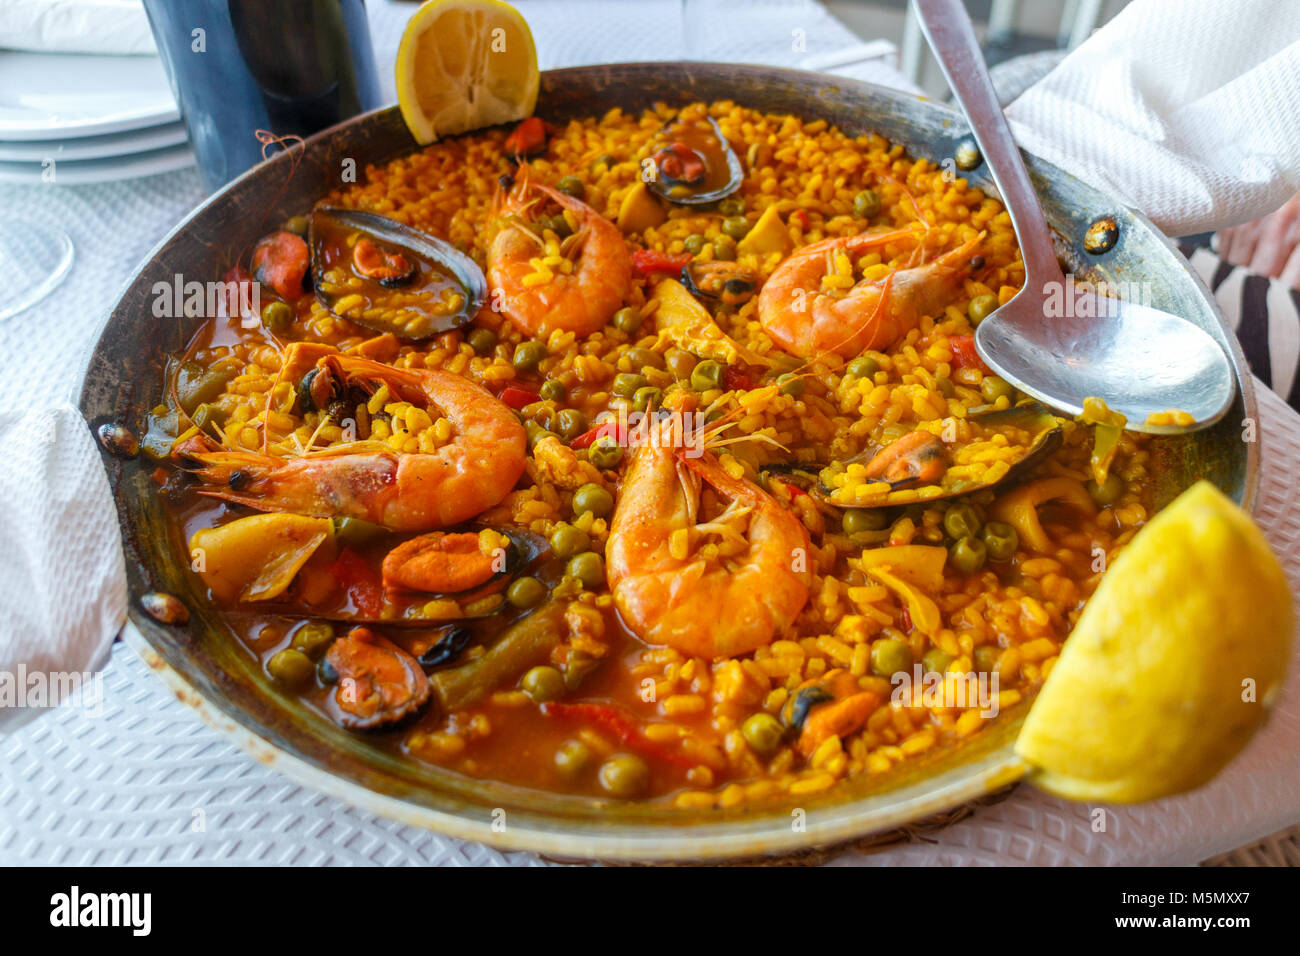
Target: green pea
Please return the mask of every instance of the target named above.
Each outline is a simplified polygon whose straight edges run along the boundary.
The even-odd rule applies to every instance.
[[[1089,480],[1086,486],[1094,501],[1101,507],[1107,507],[1115,503],[1123,494],[1125,487],[1123,480],[1117,475],[1113,473],[1108,473],[1105,483],[1099,487],[1094,480]]]
[[[588,534],[580,529],[566,523],[559,523],[551,534],[550,541],[552,552],[559,558],[567,559],[586,551],[590,548],[590,538]]]
[[[650,781],[650,769],[643,759],[631,754],[620,754],[607,759],[599,768],[598,777],[603,788],[612,795],[625,798],[631,798],[641,795],[648,789]]]
[[[548,217],[545,221],[546,227],[556,234],[557,238],[564,239],[572,233],[568,220],[563,214],[558,214]]]
[[[859,192],[854,198],[854,214],[860,218],[872,218],[880,212],[881,206],[881,199],[874,190],[866,189]]]
[[[559,180],[556,187],[559,192],[579,199],[583,198],[585,191],[585,186],[577,177],[571,176],[565,176]]]
[[[274,300],[264,305],[261,311],[261,322],[264,328],[273,332],[281,332],[289,328],[294,320],[294,310],[286,303],[279,300]]]
[[[967,536],[959,539],[949,549],[950,559],[953,565],[960,574],[969,575],[977,573],[984,565],[988,553],[984,542],[976,538]]]
[[[794,397],[802,396],[805,388],[805,383],[802,377],[791,373],[786,373],[779,376],[776,381],[779,387],[780,393]]]
[[[634,373],[620,373],[615,376],[611,389],[617,395],[628,398],[632,398],[638,390],[649,385],[648,381],[644,376]]]
[[[310,219],[306,216],[299,215],[292,217],[284,222],[283,230],[289,232],[304,238],[308,235],[310,224]]]
[[[613,324],[618,330],[630,335],[635,334],[641,327],[643,318],[639,310],[632,307],[625,307],[618,310],[613,317]]]
[[[733,197],[722,200],[719,204],[718,209],[719,213],[725,217],[733,217],[743,214],[745,210],[745,204],[744,200],[737,197]]]
[[[618,161],[616,157],[610,154],[602,154],[592,163],[591,170],[595,171],[602,166],[607,170],[616,165]]]
[[[268,671],[275,680],[289,687],[300,687],[311,678],[315,668],[313,661],[303,651],[290,648],[278,652],[270,658],[267,664]]]
[[[530,371],[535,370],[548,353],[545,345],[537,341],[527,341],[519,343],[513,354],[512,365],[520,371]]]
[[[538,703],[542,703],[563,697],[566,689],[563,677],[556,668],[548,666],[537,666],[526,672],[521,681],[521,687],[530,698]]]
[[[958,539],[969,536],[975,536],[979,533],[981,525],[978,515],[970,505],[963,503],[950,505],[945,513],[943,519],[943,526],[948,535],[954,539]]]
[[[646,412],[658,407],[662,400],[662,390],[653,386],[646,386],[637,390],[633,398],[633,405],[636,410]]]
[[[864,355],[854,359],[848,363],[846,370],[848,375],[857,378],[873,378],[880,369],[878,362],[872,357]]]
[[[997,562],[1004,562],[1010,560],[1015,553],[1019,546],[1018,533],[1013,526],[1000,522],[988,522],[984,527],[981,537],[986,549],[988,559]]]
[[[998,308],[998,296],[991,294],[984,294],[975,297],[968,303],[968,316],[972,324],[977,326],[992,312]]]
[[[683,243],[684,250],[694,256],[698,256],[703,250],[708,242],[707,238],[701,234],[692,234]]]
[[[1014,388],[1002,378],[992,375],[987,375],[983,378],[980,388],[981,394],[988,403],[992,404],[999,398],[1004,397],[1011,401],[1014,395]]]
[[[605,584],[605,569],[603,560],[599,554],[591,551],[586,551],[571,558],[566,565],[565,575],[581,581],[585,588],[589,590],[595,590]]]
[[[563,402],[567,397],[568,391],[563,382],[557,379],[549,379],[540,386],[540,397],[545,400],[555,402]]]
[[[622,458],[624,453],[623,449],[612,436],[603,436],[591,444],[588,449],[588,459],[595,467],[603,469],[611,469],[617,467]]]
[[[333,628],[327,621],[310,621],[303,624],[294,632],[291,643],[291,648],[313,658],[319,657],[333,640],[335,635]]]
[[[547,589],[543,583],[534,577],[526,576],[515,579],[506,590],[506,600],[513,606],[519,608],[530,608],[536,606],[546,597]]]
[[[721,227],[723,234],[734,240],[742,239],[751,229],[751,223],[743,216],[734,216],[724,220]]]
[[[632,367],[639,370],[648,367],[660,370],[665,368],[665,358],[652,349],[634,347],[628,349],[625,355]]]
[[[852,535],[867,532],[883,530],[889,523],[887,513],[882,509],[863,509],[848,509],[842,513],[842,528],[845,534]]]
[[[780,748],[785,729],[775,717],[763,712],[759,712],[752,715],[743,722],[741,729],[742,735],[751,748],[759,755],[765,757],[771,756]]]
[[[690,376],[690,384],[693,390],[703,392],[720,387],[724,370],[723,364],[713,360],[706,360],[697,364],[693,369]]]
[[[583,413],[575,409],[562,409],[556,417],[556,429],[561,436],[566,439],[573,439],[587,430],[587,419]]]
[[[578,776],[591,763],[593,755],[590,749],[584,744],[577,740],[568,740],[557,748],[554,758],[555,767],[563,776],[572,779]]]
[[[596,483],[588,483],[579,487],[574,493],[572,500],[572,506],[575,516],[590,512],[597,518],[606,517],[613,511],[613,498],[609,491]]]
[[[977,671],[988,673],[996,669],[1001,657],[1002,650],[994,645],[985,644],[975,648],[973,655],[973,662]]]
[[[871,646],[870,667],[877,676],[888,677],[897,672],[910,670],[913,662],[910,645],[904,639],[884,638],[874,642]]]
[[[498,341],[498,334],[489,328],[474,328],[468,335],[466,340],[478,356],[484,355],[493,351]]]
[[[528,449],[532,450],[542,439],[551,434],[549,430],[531,419],[523,422],[526,434]]]
[[[925,673],[944,673],[954,657],[938,647],[932,647],[923,655],[922,664]]]
[[[678,381],[688,379],[698,360],[694,354],[681,349],[671,348],[665,355],[665,361],[668,369]]]
[[[736,242],[724,234],[717,237],[713,240],[714,258],[715,261],[735,261],[737,255]]]
[[[936,377],[936,390],[946,398],[952,398],[956,396],[955,387],[949,378],[945,377]]]

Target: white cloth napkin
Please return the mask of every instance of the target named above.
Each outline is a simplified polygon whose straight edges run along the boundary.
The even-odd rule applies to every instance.
[[[1300,188],[1300,5],[1290,0],[1135,0],[1007,108],[1013,132],[1021,146],[1141,210],[1170,236],[1190,235],[1256,219],[1276,209]]]
[[[141,0],[5,0],[0,5],[0,48],[42,52],[78,53],[121,55],[156,53],[156,48]]]
[[[73,275],[49,300],[0,327],[0,602],[0,671],[18,665],[76,670],[96,667],[124,611],[125,591],[113,509],[91,433],[68,408],[36,420],[31,409],[75,397],[86,355],[130,268],[201,197],[193,171],[97,187],[0,187],[0,210],[60,224],[71,233],[79,254]],[[92,728],[80,712],[65,708],[0,740],[0,861],[13,861],[12,847],[48,846],[47,862],[213,859],[272,860],[330,859],[333,837],[380,847],[375,859],[503,859],[499,854],[374,818],[299,788],[243,757],[182,710],[126,653],[108,664],[110,705]],[[1300,748],[1300,667],[1293,667],[1281,710],[1249,750],[1213,785],[1195,794],[1118,812],[1108,838],[1091,833],[1086,808],[1049,799],[1027,787],[963,824],[930,836],[934,843],[868,857],[873,862],[1191,862],[1299,820],[1300,770],[1293,757]],[[859,43],[822,6],[810,0],[693,0],[684,7],[680,0],[632,0],[617,5],[584,0],[517,0],[535,33],[543,68],[609,61],[693,57],[797,66]],[[1300,419],[1261,389],[1267,482],[1258,517],[1296,583],[1300,578],[1300,507],[1289,477],[1300,470]],[[368,7],[381,76],[390,82],[396,41],[414,6],[373,0]],[[906,89],[878,48],[863,60],[830,69]],[[141,823],[145,836],[114,832],[90,850],[81,835],[114,813]],[[231,829],[195,834],[190,807],[220,805]],[[1071,153],[1051,154],[1052,139],[1034,148],[1072,170]],[[1232,27],[1218,32],[1224,42],[1257,37]],[[47,792],[61,794],[58,814],[44,812]],[[174,708],[165,728],[150,719],[164,707]],[[1227,178],[1206,177],[1206,191],[1224,189]],[[218,774],[226,784],[196,784],[198,765],[206,782]],[[1161,103],[1150,77],[1139,89]],[[1193,4],[1177,4],[1171,30]],[[165,833],[154,832],[154,821],[173,819]],[[1221,122],[1231,122],[1235,111],[1225,107]],[[1138,206],[1155,209],[1138,190]],[[279,812],[292,804],[292,824]],[[1071,130],[1055,129],[1068,144]]]

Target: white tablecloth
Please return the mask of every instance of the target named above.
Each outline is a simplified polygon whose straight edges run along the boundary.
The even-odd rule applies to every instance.
[[[233,748],[172,696],[132,651],[119,644],[104,673],[104,704],[99,715],[65,706],[0,739],[0,863],[91,864],[377,863],[534,865],[541,862],[527,854],[504,854],[375,817],[282,778]],[[57,398],[76,399],[84,362],[126,277],[153,245],[203,196],[196,174],[189,171],[96,187],[0,187],[0,210],[59,223],[72,235],[79,256],[71,277],[52,299],[0,325],[0,406]],[[683,30],[680,0],[515,0],[535,30],[542,68],[603,61],[693,58],[791,65],[856,44],[856,38],[812,0],[745,0],[746,11],[704,0],[690,0],[691,30]],[[873,855],[845,854],[836,863],[1190,863],[1295,822],[1275,818],[1266,781],[1255,791],[1251,818],[1213,829],[1213,842],[1186,838],[1186,812],[1155,804],[1117,813],[1108,834],[1091,834],[1087,808],[1021,788],[1009,799],[920,843]],[[375,46],[389,93],[396,40],[413,4],[370,3]],[[905,87],[902,76],[876,60],[844,71],[862,78]],[[1270,508],[1297,513],[1284,482]],[[1212,816],[1213,802],[1189,804]],[[1292,522],[1282,532],[1300,538]]]

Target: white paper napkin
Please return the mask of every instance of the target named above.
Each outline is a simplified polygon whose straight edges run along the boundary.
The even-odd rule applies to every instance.
[[[1012,129],[1020,145],[1146,213],[1169,236],[1191,235],[1259,218],[1280,206],[1300,188],[1300,4],[1287,0],[1136,0],[1076,49],[1060,65],[1007,108]]]
[[[126,582],[117,517],[97,451],[78,409],[66,403],[0,411],[0,446],[6,453],[0,472],[0,609],[0,671],[9,676],[18,697],[0,707],[0,731],[10,730],[70,693],[90,689],[83,676],[102,667],[109,645],[125,620]]]
[[[44,52],[126,55],[156,53],[156,48],[141,0],[5,0],[0,5],[0,48]]]

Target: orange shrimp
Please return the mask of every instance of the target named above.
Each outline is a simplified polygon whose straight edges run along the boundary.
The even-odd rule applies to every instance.
[[[510,492],[526,467],[526,434],[513,412],[484,389],[456,374],[440,370],[400,369],[341,352],[321,356],[314,366],[346,386],[374,389],[374,383],[386,384],[395,398],[421,406],[435,406],[454,428],[451,440],[429,453],[397,453],[376,442],[361,442],[289,458],[224,448],[200,435],[182,442],[174,452],[204,482],[225,487],[206,489],[200,493],[266,511],[284,511],[315,516],[360,518],[401,531],[425,531],[458,524],[498,504]],[[286,364],[295,364],[297,353],[286,355]]]
[[[688,457],[678,433],[682,419],[672,416],[655,423],[647,440],[634,449],[622,481],[606,547],[607,578],[622,620],[642,639],[710,660],[744,654],[766,645],[791,626],[809,598],[809,537],[801,522],[751,481],[730,476],[709,451],[696,458]],[[727,509],[712,521],[697,523],[704,484],[729,501]],[[703,534],[720,534],[732,556],[706,559],[690,540]]]
[[[606,326],[632,290],[632,256],[619,229],[584,202],[529,180],[526,166],[519,181],[504,197],[498,193],[495,212],[497,231],[488,253],[488,278],[493,302],[519,329],[534,337],[558,328],[584,337]],[[577,224],[572,234],[562,239],[549,231],[523,224],[535,219],[542,208],[549,205],[568,213]]]
[[[923,316],[935,314],[954,297],[971,270],[970,261],[984,238],[984,232],[929,263],[898,269],[877,280],[862,279],[843,294],[822,291],[822,279],[827,273],[827,258],[842,251],[855,260],[873,247],[917,234],[912,228],[890,232],[829,239],[801,248],[782,263],[765,283],[758,299],[758,315],[765,330],[780,349],[807,359],[830,352],[849,359],[866,350],[888,348],[917,326]]]

